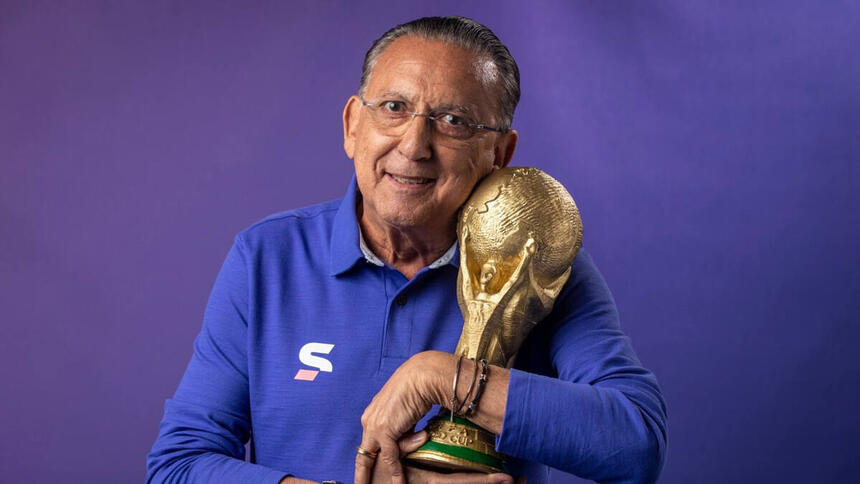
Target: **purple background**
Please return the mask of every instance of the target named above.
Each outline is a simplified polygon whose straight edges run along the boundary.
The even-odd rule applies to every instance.
[[[523,95],[514,123],[522,138],[513,164],[539,166],[566,184],[580,205],[586,230],[585,242],[612,287],[627,331],[644,363],[657,373],[669,405],[669,455],[661,482],[846,482],[860,474],[860,366],[857,362],[860,210],[860,5],[851,1],[615,2],[371,2],[361,5],[327,2],[0,2],[0,378],[2,382],[0,472],[2,482],[132,482],[142,480],[145,456],[155,437],[164,399],[172,394],[186,365],[212,282],[235,233],[269,213],[342,196],[353,169],[343,153],[340,114],[346,98],[356,90],[363,53],[386,28],[421,15],[461,13],[492,27],[520,63]],[[555,472],[556,483],[578,481]]]

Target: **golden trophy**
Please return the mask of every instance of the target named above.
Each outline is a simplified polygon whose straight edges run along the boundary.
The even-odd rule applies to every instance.
[[[571,196],[560,183],[539,169],[518,167],[496,170],[482,181],[462,208],[457,228],[460,251],[460,265],[457,291],[458,303],[464,317],[464,328],[454,354],[476,361],[485,360],[490,364],[510,369],[520,346],[533,327],[551,311],[555,300],[570,275],[572,264],[581,245],[582,225],[578,210]],[[407,460],[438,471],[504,472],[505,456],[495,451],[495,435],[467,420],[444,411],[428,422],[429,441],[418,450],[406,456]]]

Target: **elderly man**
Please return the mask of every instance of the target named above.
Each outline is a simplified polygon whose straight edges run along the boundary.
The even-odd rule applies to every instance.
[[[489,29],[463,17],[423,18],[391,29],[367,53],[359,93],[348,100],[343,113],[344,146],[355,167],[355,178],[344,199],[271,216],[237,235],[213,289],[190,363],[175,396],[167,401],[159,435],[148,458],[148,482],[301,482],[305,479],[369,482],[513,482],[507,474],[439,474],[405,465],[400,458],[426,441],[426,432],[412,432],[434,405],[450,407],[457,358],[452,353],[463,324],[455,293],[458,263],[455,227],[458,210],[481,178],[510,162],[518,139],[510,124],[519,96],[519,75],[513,58]],[[641,366],[619,327],[612,297],[586,251],[582,250],[552,313],[525,342],[514,369],[489,366],[485,389],[470,420],[497,434],[496,449],[510,456],[509,472],[533,482],[547,482],[549,465],[593,480],[609,482],[653,482],[659,473],[665,450],[665,408],[653,375]],[[456,390],[461,398],[468,393],[469,379],[463,378]],[[471,376],[476,362],[463,360],[461,372]],[[247,440],[251,440],[250,462],[243,461]]]

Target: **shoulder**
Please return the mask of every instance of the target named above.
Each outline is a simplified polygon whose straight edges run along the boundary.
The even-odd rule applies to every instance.
[[[604,285],[606,284],[592,257],[584,246],[578,252],[572,266],[572,270],[570,280],[570,285],[585,283],[600,283]]]
[[[576,314],[585,313],[598,313],[608,315],[617,318],[615,303],[611,292],[604,278],[587,250],[583,247],[579,251],[573,264],[570,276],[556,302],[556,312],[563,311]]]
[[[335,216],[343,200],[338,199],[313,205],[272,214],[258,221],[240,232],[236,237],[236,243],[241,245],[247,250],[253,252],[270,249],[282,249],[301,244],[326,242],[329,240]]]
[[[578,252],[577,256],[572,266],[570,279],[567,285],[574,286],[584,284],[594,284],[606,287],[607,292],[608,288],[603,277],[590,254],[583,246]]]

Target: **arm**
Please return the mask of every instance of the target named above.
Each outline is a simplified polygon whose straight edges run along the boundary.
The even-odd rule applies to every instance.
[[[549,322],[547,347],[558,378],[554,378],[491,366],[485,390],[477,410],[469,419],[498,435],[497,450],[522,459],[539,462],[599,482],[627,483],[654,482],[659,474],[665,454],[666,432],[665,406],[654,376],[642,367],[619,328],[617,312],[607,287],[588,256],[583,253],[576,263],[570,282],[560,296]],[[428,351],[413,356],[396,371],[364,413],[365,443],[383,443],[379,435],[398,436],[405,432],[435,403],[449,408],[456,357],[447,353]],[[461,397],[467,392],[468,380],[460,378],[457,395]],[[471,374],[474,363],[464,359],[461,374]],[[392,421],[401,423],[397,430],[390,427]]]
[[[575,264],[570,282],[561,293],[547,322],[551,324],[536,341],[547,348],[557,379],[515,370],[510,371],[502,429],[497,442],[497,450],[528,460],[537,461],[598,482],[653,482],[657,479],[665,456],[666,436],[666,408],[655,378],[637,359],[626,336],[620,330],[617,311],[608,288],[587,253],[581,253]]]
[[[287,473],[243,461],[245,454],[244,444],[248,441],[251,429],[246,347],[248,297],[248,267],[241,238],[237,237],[223,265],[214,285],[204,316],[203,327],[195,341],[193,355],[174,397],[167,400],[157,439],[147,459],[146,483],[179,482],[265,482],[278,483]]]

